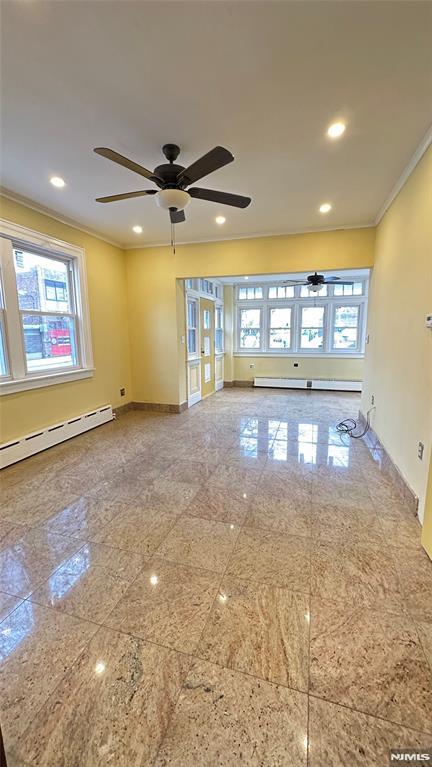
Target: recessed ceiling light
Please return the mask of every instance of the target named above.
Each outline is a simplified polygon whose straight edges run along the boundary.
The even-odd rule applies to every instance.
[[[332,208],[332,205],[329,203],[324,203],[320,205],[319,209],[320,213],[325,214],[329,212]]]
[[[223,225],[225,223],[226,219],[224,216],[220,215],[215,218],[215,222],[219,225]]]
[[[338,138],[342,136],[346,129],[346,125],[342,122],[335,122],[328,127],[327,134],[330,138]]]
[[[132,227],[133,231],[137,234],[141,234],[143,231],[143,230],[142,226],[138,225],[136,225]]]
[[[56,187],[58,188],[62,188],[66,185],[64,179],[58,176],[52,176],[50,179],[51,184]]]

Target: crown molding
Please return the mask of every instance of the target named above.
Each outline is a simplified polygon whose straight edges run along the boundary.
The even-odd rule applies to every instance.
[[[378,212],[373,225],[377,226],[396,197],[403,187],[432,142],[432,125],[428,130],[410,159],[393,188]]]
[[[273,237],[293,236],[307,234],[321,233],[345,230],[372,228],[376,227],[374,221],[368,223],[351,225],[341,225],[323,228],[308,228],[297,230],[289,230],[261,233],[256,233],[230,236],[228,237],[214,238],[186,241],[176,241],[176,247],[187,245],[195,245],[211,243],[228,242],[238,240],[267,239]],[[137,250],[159,247],[170,247],[169,241],[165,242],[145,243],[141,245],[123,246],[124,251]]]
[[[64,216],[59,215],[56,211],[41,205],[27,198],[17,194],[4,187],[0,187],[0,196],[4,197],[23,206],[49,217],[59,222],[105,242],[120,249],[124,250],[125,246],[121,243],[107,238],[106,236],[99,232],[88,228],[81,224],[77,221]]]

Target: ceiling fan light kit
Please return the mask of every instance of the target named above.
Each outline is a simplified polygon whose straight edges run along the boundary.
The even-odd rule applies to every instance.
[[[153,172],[124,156],[106,147],[98,147],[94,149],[96,153],[146,178],[154,183],[159,187],[159,191],[151,189],[112,195],[106,197],[96,198],[96,202],[107,203],[149,195],[156,195],[156,202],[158,206],[169,211],[171,224],[185,222],[184,208],[189,204],[192,197],[199,199],[240,208],[247,208],[252,198],[214,190],[195,187],[185,190],[193,183],[232,162],[235,158],[228,150],[220,146],[215,147],[186,168],[175,163],[181,149],[175,144],[166,144],[161,148],[168,162],[155,167]]]

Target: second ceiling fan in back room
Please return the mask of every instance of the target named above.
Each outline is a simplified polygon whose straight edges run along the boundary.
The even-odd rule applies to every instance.
[[[177,224],[185,221],[184,209],[193,197],[199,199],[240,208],[245,208],[251,203],[251,198],[244,196],[198,187],[188,187],[197,181],[233,161],[234,157],[227,149],[217,146],[186,168],[175,162],[180,152],[180,148],[174,144],[164,144],[162,150],[168,162],[159,165],[151,171],[111,149],[103,147],[98,147],[94,149],[96,153],[146,178],[155,184],[159,189],[148,189],[96,198],[97,202],[106,203],[155,194],[157,203],[160,207],[169,210],[171,224]]]

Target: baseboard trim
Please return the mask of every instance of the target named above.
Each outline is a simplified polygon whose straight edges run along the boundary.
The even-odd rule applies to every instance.
[[[223,384],[223,388],[232,388],[233,386],[233,381],[224,381]]]
[[[244,388],[253,388],[254,383],[253,380],[235,380],[231,383],[233,387]]]
[[[408,483],[397,465],[396,465],[378,436],[371,426],[362,439],[368,448],[375,461],[379,462],[383,476],[391,480],[395,487],[400,497],[402,503],[406,504],[413,514],[417,515],[419,499]],[[363,413],[359,410],[359,417],[358,422],[359,426],[362,430],[366,427],[367,421]]]
[[[123,405],[118,406],[113,409],[113,413],[115,414],[116,418],[120,417],[134,409],[132,404],[134,403],[130,402]]]
[[[133,410],[139,410],[156,412],[171,413],[178,414],[185,411],[188,407],[188,404],[185,400],[185,402],[178,404],[157,403],[143,402],[135,402],[131,403]]]

